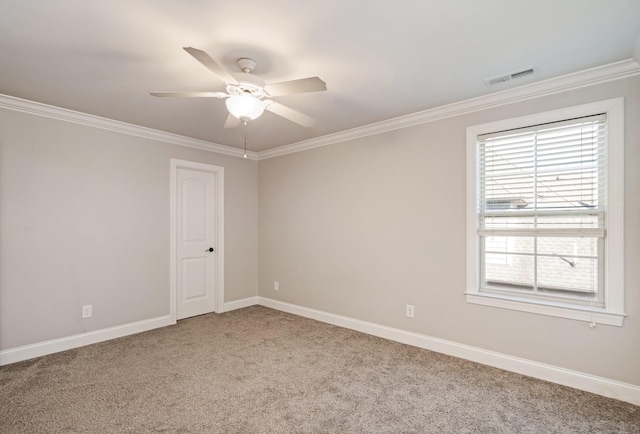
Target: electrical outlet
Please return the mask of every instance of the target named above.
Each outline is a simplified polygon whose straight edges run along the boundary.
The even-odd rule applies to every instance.
[[[410,318],[413,318],[414,316],[414,306],[412,305],[406,305],[406,316]]]
[[[274,281],[274,285],[273,287],[275,291],[279,291],[279,283],[278,281]]]
[[[83,305],[82,308],[82,318],[87,318],[92,317],[92,305]]]

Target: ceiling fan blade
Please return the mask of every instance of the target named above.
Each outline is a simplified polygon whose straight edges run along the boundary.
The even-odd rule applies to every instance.
[[[240,124],[240,120],[234,116],[230,114],[229,114],[225,122],[224,127],[225,128],[235,128],[239,126]]]
[[[191,47],[183,47],[183,49],[193,56],[197,60],[222,80],[227,83],[238,84],[237,80],[218,63],[205,52],[201,50]]]
[[[293,94],[310,92],[325,91],[327,90],[326,83],[318,77],[310,77],[308,78],[294,80],[271,84],[266,85],[265,89],[269,95],[273,97]]]
[[[283,105],[276,102],[270,101],[265,101],[265,109],[275,114],[300,125],[306,127],[312,127],[315,123],[315,119],[302,113]]]
[[[150,95],[158,97],[204,97],[221,98],[225,98],[229,96],[229,95],[223,92],[201,92],[179,91],[158,91],[154,92],[150,92]]]

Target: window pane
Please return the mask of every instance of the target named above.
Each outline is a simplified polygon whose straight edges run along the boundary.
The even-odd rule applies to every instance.
[[[488,236],[484,238],[485,261],[489,265],[504,265],[513,266],[515,254],[520,253],[526,253],[530,254],[534,252],[534,241],[533,237],[524,237]]]
[[[569,262],[575,263],[579,261],[579,257],[588,256],[596,259],[598,255],[598,237],[573,237],[569,238],[561,237],[540,237],[538,240],[538,254],[554,255],[562,262],[570,266]]]
[[[534,199],[534,138],[534,134],[527,134],[504,137],[481,143],[480,152],[482,163],[480,169],[481,173],[480,180],[481,196],[485,199],[481,206],[483,210],[496,210],[521,209],[528,206]]]
[[[536,157],[537,167],[536,188],[538,209],[568,209],[597,208],[601,157],[599,144],[603,137],[604,129],[601,125],[589,123],[566,128],[553,128],[547,131],[541,131],[537,136]]]
[[[538,173],[536,189],[537,195],[537,205],[538,209],[592,209],[598,207],[598,174],[597,167],[578,169],[570,169],[557,165],[547,173]]]
[[[485,237],[485,259],[488,264],[497,264],[508,265],[508,259],[506,254],[507,250],[507,237],[490,237]]]
[[[501,264],[485,262],[484,277],[484,287],[489,287],[497,289],[525,289],[532,290],[534,282],[534,263],[533,256],[527,255],[520,255],[504,254],[505,263]]]
[[[534,237],[498,236],[487,236],[485,239],[485,252],[492,253],[534,253]]]
[[[538,271],[538,285],[539,291],[566,297],[591,298],[595,298],[597,290],[598,276],[598,260],[581,258],[576,260],[573,267],[571,265],[557,257],[553,257],[539,256],[537,261]]]

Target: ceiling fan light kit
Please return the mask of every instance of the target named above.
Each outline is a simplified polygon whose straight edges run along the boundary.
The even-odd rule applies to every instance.
[[[313,126],[315,119],[274,101],[265,99],[281,96],[309,92],[326,91],[326,83],[317,77],[311,77],[267,85],[259,76],[252,74],[257,65],[254,59],[246,58],[239,58],[236,63],[242,72],[231,74],[204,51],[191,47],[184,47],[185,50],[226,84],[226,92],[151,92],[151,95],[161,97],[203,97],[226,98],[226,106],[230,114],[224,125],[225,128],[231,128],[239,125],[238,119],[244,123],[259,118],[265,110],[305,127]]]
[[[243,94],[239,95],[234,95],[226,99],[226,106],[230,114],[243,121],[250,121],[256,119],[264,112],[265,106],[264,102],[249,94]]]

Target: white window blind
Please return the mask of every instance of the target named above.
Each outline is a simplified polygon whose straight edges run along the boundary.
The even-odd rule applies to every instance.
[[[534,297],[572,299],[591,305],[603,305],[604,245],[606,209],[606,114],[597,115],[478,136],[478,182],[477,204],[481,290],[490,291],[526,293]]]

